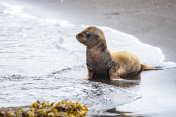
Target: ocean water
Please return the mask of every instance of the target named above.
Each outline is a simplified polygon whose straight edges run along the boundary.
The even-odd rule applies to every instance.
[[[95,82],[87,80],[87,75],[85,50],[86,48],[76,40],[75,35],[87,27],[87,25],[74,25],[64,20],[54,19],[42,19],[23,12],[23,6],[0,2],[0,107],[19,106],[28,105],[37,100],[45,100],[51,102],[61,100],[76,100],[88,106],[89,110],[105,110],[117,107],[117,106],[129,103],[140,98],[141,97],[140,86],[140,80],[135,81],[121,81],[117,83]],[[141,63],[153,66],[162,66],[166,68],[176,67],[176,64],[172,62],[166,62],[161,49],[142,43],[133,36],[107,27],[97,26],[102,29],[107,39],[108,47],[110,51],[117,51],[126,50],[134,53],[141,59]],[[125,86],[125,84],[129,84],[130,82],[132,85]]]

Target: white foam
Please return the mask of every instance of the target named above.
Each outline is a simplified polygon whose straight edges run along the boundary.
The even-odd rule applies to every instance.
[[[4,2],[1,2],[0,4],[8,8],[8,9],[4,11],[4,13],[13,15],[18,16],[25,18],[31,18],[35,19],[37,17],[23,13],[23,11],[24,7],[20,5],[12,5],[8,3]]]
[[[113,33],[114,37],[110,37],[109,35],[109,38],[111,38],[115,40],[116,39],[120,39],[117,41],[127,41],[122,43],[122,44],[127,45],[129,45],[124,47],[123,46],[121,47],[120,45],[121,50],[131,51],[129,50],[134,49],[136,50],[134,51],[137,55],[139,53],[143,54],[140,56],[143,56],[148,57],[146,56],[152,57],[148,54],[152,54],[152,50],[156,51],[153,53],[157,53],[157,55],[155,55],[160,57],[156,59],[158,60],[156,61],[159,61],[159,63],[164,61],[165,59],[165,57],[161,49],[157,47],[151,46],[151,45],[140,42],[135,36],[122,32],[119,31],[111,28],[105,27],[100,27],[104,30],[108,30],[112,31],[109,33]],[[132,48],[127,47],[129,46],[132,47],[130,46],[133,45]],[[138,48],[141,47],[141,50],[136,49]],[[111,48],[114,50],[114,49],[112,46]],[[149,57],[148,59],[150,59]]]
[[[38,20],[42,22],[52,23],[62,26],[74,26],[74,25],[69,23],[68,21],[61,19],[62,20],[56,19],[52,19],[46,18],[48,19],[42,19],[37,17],[23,12],[24,8],[24,6],[20,5],[16,5],[12,4],[14,5],[4,2],[0,2],[0,4],[8,8],[8,9],[4,11],[4,13],[13,15],[21,17],[21,18],[30,19]]]
[[[118,39],[117,43],[116,43],[117,45],[115,45],[108,48],[112,49],[113,51],[117,51],[117,48],[119,51],[123,50],[127,51],[131,51],[131,52],[136,54],[140,59],[143,64],[146,64],[156,66],[163,66],[165,68],[169,68],[176,67],[176,63],[174,62],[166,61],[166,60],[165,56],[160,48],[144,43],[140,42],[135,36],[121,32],[117,30],[111,28],[105,27],[99,27],[102,28],[106,33],[106,30],[110,30],[110,32],[108,31],[107,35],[108,39],[112,39],[110,40],[106,40],[111,44],[109,45],[113,45],[116,42],[112,40],[116,40]],[[118,42],[120,43],[119,47],[118,47]],[[123,46],[124,45],[126,46]]]
[[[4,34],[9,33],[7,37],[3,38],[7,40],[18,40],[16,41],[9,41],[3,42],[2,48],[1,50],[6,52],[14,52],[11,58],[8,58],[9,60],[1,58],[0,59],[2,61],[0,65],[5,66],[9,66],[11,67],[2,68],[3,73],[9,72],[10,74],[11,69],[13,74],[15,69],[19,74],[23,73],[28,74],[40,74],[38,75],[49,73],[62,69],[63,67],[67,68],[69,64],[73,66],[80,65],[85,65],[85,47],[76,40],[75,37],[78,32],[80,32],[88,26],[86,25],[76,26],[72,24],[65,20],[49,19],[44,19],[33,16],[23,12],[24,7],[19,5],[11,5],[7,3],[1,2],[2,6],[8,7],[5,13],[15,16],[10,19],[8,16],[6,25],[2,25],[2,27],[7,27]],[[145,64],[155,66],[164,66],[167,68],[175,67],[176,63],[170,62],[165,62],[165,57],[160,48],[156,47],[140,42],[137,38],[133,36],[116,30],[111,28],[102,26],[98,26],[104,33],[107,40],[108,49],[111,51],[120,51],[124,50],[126,51],[130,51],[137,55],[140,59],[142,64]],[[6,53],[0,55],[5,57],[10,54]],[[7,48],[5,45],[12,45],[12,48]],[[18,47],[20,41],[23,45],[22,47]],[[22,51],[23,53],[23,59],[20,58]],[[5,32],[12,28],[11,32]],[[11,65],[15,65],[12,68]],[[17,31],[21,32],[15,33]],[[66,57],[69,56],[70,58]],[[54,47],[57,46],[57,48]]]

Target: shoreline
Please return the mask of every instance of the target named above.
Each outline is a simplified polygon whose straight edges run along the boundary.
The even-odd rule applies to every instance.
[[[63,2],[56,0],[52,0],[49,2],[46,0],[33,1],[29,0],[23,1],[17,0],[25,5],[25,10],[31,14],[30,9],[31,6],[38,10],[31,15],[38,15],[42,17],[51,17],[51,19],[56,19],[61,17],[77,25],[80,24],[107,26],[135,36],[141,42],[147,43],[147,44],[161,48],[166,58],[166,61],[171,61],[176,62],[176,55],[173,50],[175,49],[175,42],[174,37],[176,37],[174,33],[172,33],[176,30],[176,26],[171,26],[174,20],[176,16],[172,16],[174,17],[170,23],[169,22],[162,19],[164,17],[172,15],[173,12],[162,17],[156,17],[149,19],[144,20],[148,12],[150,16],[155,16],[155,10],[158,9],[158,13],[162,11],[160,8],[165,2],[162,0],[158,2],[152,0],[148,3],[140,0],[135,0],[135,2],[130,4],[129,0],[120,0],[121,4],[117,3],[118,2],[112,0],[108,2],[98,0],[94,1],[85,0],[84,2],[77,0],[75,2],[68,0],[64,0]],[[175,83],[176,83],[175,76],[176,68],[163,70],[155,71],[149,71],[141,73],[141,80],[142,98],[127,104],[117,107],[117,111],[133,112],[131,113],[147,116],[172,116],[176,115],[175,110],[176,101],[173,99],[176,97],[174,92],[176,88]],[[156,26],[161,26],[164,20],[166,24],[169,23],[165,28],[162,25],[161,30]],[[151,2],[154,6],[156,5],[156,8],[151,7]],[[40,10],[44,12],[44,14],[39,14]],[[169,30],[170,25],[173,32]],[[175,5],[172,3],[171,7]],[[169,40],[165,40],[166,37]],[[162,3],[157,6],[160,2]],[[118,8],[119,12],[116,11]],[[142,20],[144,21],[139,21],[139,19]],[[159,15],[163,15],[162,13]],[[159,23],[155,22],[159,21]],[[169,12],[170,10],[166,11]],[[39,4],[42,3],[42,5]]]
[[[25,2],[18,0],[24,3],[27,10],[27,7],[31,7],[30,4],[36,4],[32,6],[38,5],[34,8],[36,8],[38,12],[33,13],[33,15],[38,15],[44,18],[49,16],[50,17],[56,19],[60,17],[70,22],[78,25],[82,24],[93,25],[105,26],[113,28],[131,35],[133,35],[141,41],[150,45],[155,46],[161,48],[166,58],[166,61],[171,61],[176,62],[176,55],[174,51],[176,42],[175,40],[176,34],[175,35],[176,30],[176,26],[174,22],[176,21],[176,17],[174,15],[174,8],[176,11],[176,2],[172,1],[167,1],[162,0],[158,1],[150,0],[149,2],[144,0],[136,0],[132,2],[128,0],[122,1],[124,0],[116,1],[111,0],[108,2],[99,0],[93,1],[86,0],[82,1],[77,0],[73,2],[69,0],[57,1],[59,0],[52,0],[49,2],[46,0],[40,0],[34,2],[30,0],[26,0]],[[40,10],[45,10],[46,14],[39,13]],[[46,9],[41,9],[41,6],[42,6]],[[30,11],[26,10],[26,11],[31,13]],[[47,11],[51,12],[47,14]]]

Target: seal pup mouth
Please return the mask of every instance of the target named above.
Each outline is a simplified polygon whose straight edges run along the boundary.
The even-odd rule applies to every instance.
[[[76,39],[83,44],[87,46],[88,42],[88,40],[87,40],[85,35],[83,34],[81,33],[83,32],[79,33],[76,35]]]

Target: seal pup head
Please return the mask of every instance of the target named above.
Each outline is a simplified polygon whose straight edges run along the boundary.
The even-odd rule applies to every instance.
[[[103,32],[98,28],[94,26],[90,26],[88,27],[84,30],[76,35],[76,39],[83,44],[89,48],[96,47],[107,48],[106,43],[105,37]]]

